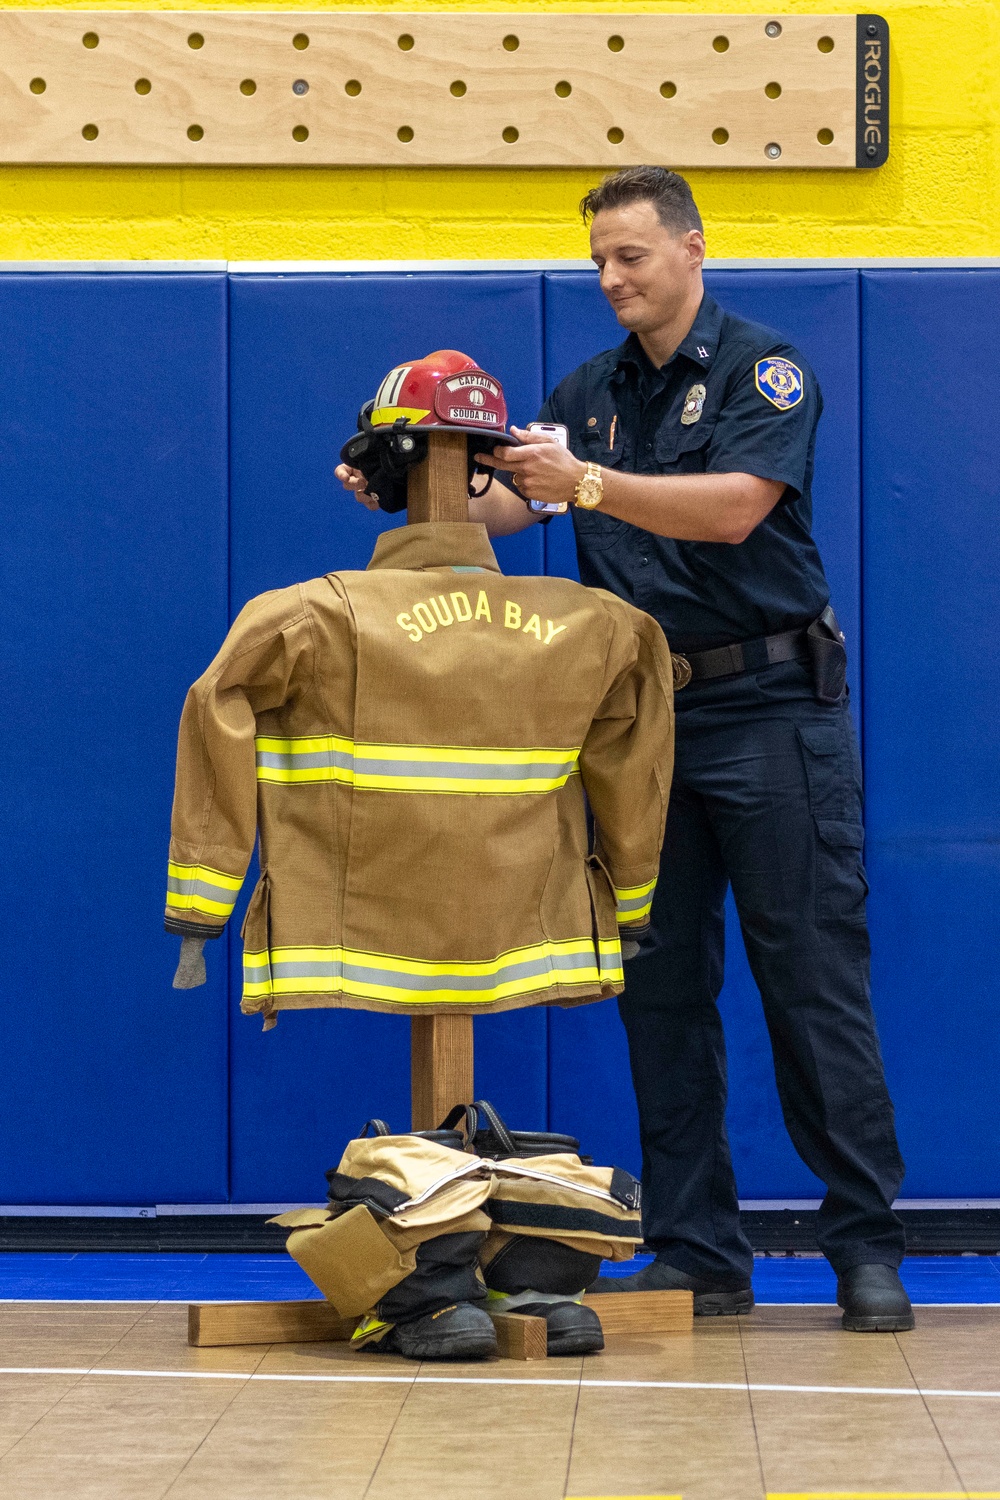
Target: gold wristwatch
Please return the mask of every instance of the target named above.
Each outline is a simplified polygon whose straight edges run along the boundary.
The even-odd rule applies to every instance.
[[[587,464],[585,473],[576,485],[574,504],[580,508],[592,509],[600,505],[603,498],[603,485],[602,472],[600,466],[592,462]]]

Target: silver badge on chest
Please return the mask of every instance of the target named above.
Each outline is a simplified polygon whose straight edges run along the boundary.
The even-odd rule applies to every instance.
[[[701,383],[695,383],[689,390],[685,398],[680,420],[683,425],[692,425],[701,419],[706,397],[706,386]]]

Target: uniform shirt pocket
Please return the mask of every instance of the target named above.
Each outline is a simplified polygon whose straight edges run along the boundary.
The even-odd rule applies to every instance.
[[[702,473],[706,470],[709,450],[715,419],[703,415],[698,422],[685,426],[681,425],[678,418],[674,418],[661,426],[657,434],[654,451],[657,463],[663,468],[678,473]]]

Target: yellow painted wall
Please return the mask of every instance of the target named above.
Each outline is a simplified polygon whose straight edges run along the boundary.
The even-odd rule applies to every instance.
[[[575,210],[582,193],[602,174],[580,170],[284,169],[0,167],[0,259],[72,259],[549,258],[587,255],[586,238]],[[892,130],[890,163],[874,172],[699,171],[688,174],[707,224],[710,256],[807,256],[994,255],[1000,253],[1000,156],[997,151],[1000,98],[1000,3],[995,0],[868,0],[891,23]],[[620,0],[513,0],[509,5],[452,0],[378,6],[376,2],[351,8],[405,9],[634,11],[720,13],[724,5],[685,0],[622,4]],[[772,9],[762,0],[746,0],[730,9],[764,14],[853,12],[865,7],[832,0],[786,0]],[[135,0],[100,7],[82,0],[77,9],[139,8]],[[170,9],[222,9],[188,0]],[[287,10],[323,8],[314,1]]]

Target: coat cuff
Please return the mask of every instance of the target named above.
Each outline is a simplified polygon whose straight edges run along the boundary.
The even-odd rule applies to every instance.
[[[167,933],[183,937],[190,937],[209,940],[219,938],[225,930],[224,926],[216,927],[168,916],[164,920],[164,928]]]

